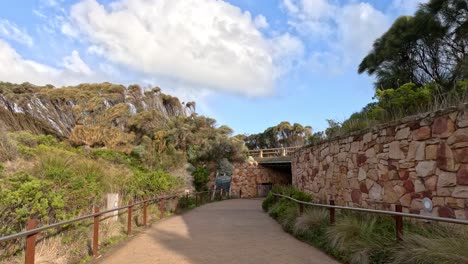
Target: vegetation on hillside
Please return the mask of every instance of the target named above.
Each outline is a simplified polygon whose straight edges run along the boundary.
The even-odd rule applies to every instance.
[[[427,264],[438,263],[468,263],[468,230],[465,226],[405,221],[404,230],[404,238],[403,242],[396,242],[394,226],[394,219],[388,216],[382,216],[338,210],[336,214],[336,221],[335,225],[330,225],[329,214],[328,210],[310,206],[306,206],[303,214],[299,216],[298,205],[294,202],[286,198],[274,197],[271,192],[262,204],[264,210],[281,224],[284,230],[292,234],[301,240],[323,250],[328,254],[345,263],[423,263]],[[282,194],[303,201],[311,201],[311,196],[292,187],[274,186],[272,192]]]
[[[164,94],[157,87],[147,91],[136,85],[126,87],[109,83],[93,84],[83,84],[71,87],[56,88],[52,86],[37,86],[27,83],[20,84],[0,83],[0,212],[0,237],[24,230],[28,219],[36,218],[40,225],[50,224],[91,212],[93,206],[105,207],[105,193],[119,193],[122,203],[145,197],[180,191],[190,187],[189,175],[195,167],[195,187],[200,190],[206,190],[211,169],[245,159],[245,147],[242,141],[231,136],[232,130],[226,126],[217,126],[215,119],[195,114],[195,102],[181,103],[178,98]],[[0,250],[2,257],[18,253],[23,244],[23,240],[13,241]],[[71,234],[67,233],[64,237],[85,235],[88,229],[76,228]],[[70,255],[83,255],[76,252]]]

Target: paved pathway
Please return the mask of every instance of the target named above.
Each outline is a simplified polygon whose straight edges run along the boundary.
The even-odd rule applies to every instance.
[[[136,236],[123,246],[109,252],[97,262],[113,264],[126,263],[162,263],[177,264],[181,263],[204,264],[251,263],[260,264],[267,263],[290,264],[303,263],[334,264],[338,263],[320,251],[296,239],[283,231],[278,223],[277,223],[261,210],[261,199],[243,199],[241,200],[230,200],[208,204],[181,215],[168,218],[155,224],[143,233]]]

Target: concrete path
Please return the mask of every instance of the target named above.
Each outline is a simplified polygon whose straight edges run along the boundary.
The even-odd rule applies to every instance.
[[[277,223],[261,210],[261,200],[257,199],[230,200],[208,204],[181,215],[172,217],[157,223],[143,233],[138,235],[123,246],[109,252],[97,262],[113,264],[126,263],[183,263],[202,264],[251,263],[259,264],[268,263],[288,264],[303,263],[332,264],[338,263],[320,251],[296,239],[283,231],[278,223]]]

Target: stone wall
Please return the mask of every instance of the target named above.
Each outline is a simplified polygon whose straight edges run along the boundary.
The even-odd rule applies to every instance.
[[[237,195],[242,188],[242,197],[258,197],[257,188],[257,184],[266,183],[271,183],[281,185],[289,184],[291,176],[290,172],[281,170],[277,170],[270,168],[264,167],[255,163],[249,163],[247,162],[243,163],[234,163],[234,171],[231,182],[231,192]]]
[[[400,121],[376,127],[372,129],[299,150],[294,155],[292,165],[292,183],[300,189],[313,194],[317,201],[325,202],[333,198],[338,205],[394,210],[394,204],[401,204],[406,212],[464,219],[468,219],[468,109],[450,109],[445,111],[406,118]],[[431,213],[423,210],[421,201],[425,196],[432,200],[434,208]]]

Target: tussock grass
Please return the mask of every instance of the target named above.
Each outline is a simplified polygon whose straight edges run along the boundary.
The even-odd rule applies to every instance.
[[[312,229],[319,228],[328,224],[329,220],[329,214],[327,210],[321,209],[307,208],[302,215],[297,218],[294,225],[293,232],[296,235],[309,235]]]
[[[285,198],[273,197],[269,195],[264,201],[263,207],[268,209],[267,212],[281,224],[284,230],[292,234],[299,239],[320,249],[344,263],[360,263],[423,264],[468,263],[468,228],[463,226],[432,223],[428,224],[415,221],[405,221],[404,241],[397,242],[395,236],[395,223],[392,217],[337,210],[336,215],[336,222],[333,226],[329,224],[329,210],[313,207],[306,208],[303,214],[299,216],[297,204]],[[291,192],[290,186],[286,188],[276,188],[277,192]]]
[[[449,225],[438,225],[430,230],[426,230],[426,235],[418,234],[411,234],[405,235],[404,240],[401,244],[397,245],[393,251],[394,259],[392,263],[396,264],[398,263],[407,264],[418,263],[425,264],[438,263],[442,264],[461,263],[468,263],[468,229],[464,227]]]
[[[392,224],[390,218],[372,216],[356,213],[343,213],[337,220],[336,224],[327,228],[326,238],[330,246],[347,255],[350,257],[350,263],[385,263],[389,258],[389,250],[395,243],[395,238]]]

